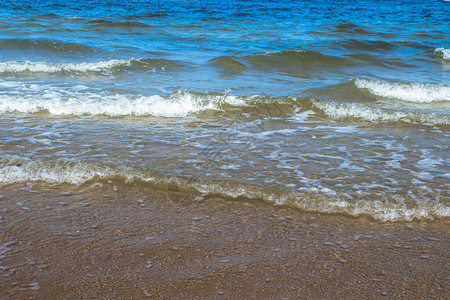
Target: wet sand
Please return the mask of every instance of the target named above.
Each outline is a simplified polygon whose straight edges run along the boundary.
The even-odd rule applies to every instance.
[[[449,267],[449,220],[429,222],[384,223],[366,218],[351,218],[346,216],[317,214],[245,199],[233,200],[201,195],[193,192],[177,192],[148,186],[105,182],[100,185],[91,183],[82,187],[16,184],[0,189],[0,299],[136,299],[140,298],[231,299],[294,299],[303,298],[324,299],[337,298],[356,299],[403,298],[430,298],[445,299],[448,295]]]

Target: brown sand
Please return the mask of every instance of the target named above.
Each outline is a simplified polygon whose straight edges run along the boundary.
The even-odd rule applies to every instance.
[[[123,299],[152,298],[223,299],[227,298],[288,299],[310,298],[319,299],[341,298],[350,299],[371,298],[448,298],[449,265],[448,220],[429,222],[383,223],[365,218],[354,218],[316,214],[254,201],[202,197],[198,194],[186,192],[169,192],[136,185],[121,186],[112,182],[99,187],[50,186],[41,184],[32,187],[22,184],[2,188],[0,203],[0,299]]]

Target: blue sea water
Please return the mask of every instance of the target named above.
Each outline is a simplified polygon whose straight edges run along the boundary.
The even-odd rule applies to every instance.
[[[448,130],[450,116],[450,1],[189,1],[0,1],[0,188],[19,182],[37,182],[84,184],[119,176],[127,184],[136,180],[161,184],[174,183],[181,189],[193,188],[201,192],[259,199],[325,213],[344,213],[355,216],[366,215],[382,220],[440,219],[449,217],[449,173]]]

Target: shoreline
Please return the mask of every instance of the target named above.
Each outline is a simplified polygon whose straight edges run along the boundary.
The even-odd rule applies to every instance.
[[[2,187],[0,217],[0,299],[50,298],[187,298],[191,299],[226,298],[369,298],[445,298],[448,279],[448,220],[386,223],[362,217],[319,214],[247,199],[235,200],[204,196],[198,193],[164,191],[138,185],[116,186],[112,183],[82,186],[37,184],[30,186],[24,183]]]

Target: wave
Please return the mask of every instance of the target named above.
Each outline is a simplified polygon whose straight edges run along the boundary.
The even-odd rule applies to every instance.
[[[430,124],[439,125],[450,125],[450,118],[446,116],[429,113],[414,112],[400,111],[370,106],[357,103],[343,103],[332,101],[312,100],[313,105],[323,113],[329,117],[340,120],[352,119],[356,119],[373,122],[398,122],[400,121],[410,123]]]
[[[279,51],[264,53],[260,53],[248,56],[245,59],[254,66],[260,68],[267,68],[280,69],[292,74],[310,72],[315,70],[313,69],[323,67],[327,68],[332,67],[337,67],[350,66],[355,64],[352,59],[323,54],[319,52],[300,49],[291,49],[289,50]]]
[[[231,71],[237,72],[241,72],[246,70],[247,68],[245,64],[241,62],[238,58],[231,56],[221,56],[216,58],[209,61],[212,65],[227,69]]]
[[[109,70],[115,70],[120,71],[130,67],[148,69],[146,68],[167,67],[181,67],[183,64],[172,61],[161,59],[139,59],[131,58],[129,59],[114,59],[107,61],[92,62],[72,63],[59,63],[37,62],[33,62],[27,61],[23,62],[11,61],[0,62],[0,73],[20,73],[24,72],[35,73],[49,73],[72,72],[82,73],[85,72],[97,72]]]
[[[175,117],[185,117],[191,114],[206,110],[221,110],[221,106],[225,103],[229,103],[235,105],[242,103],[237,97],[225,95],[211,94],[201,94],[190,92],[177,92],[165,97],[157,95],[149,96],[140,96],[122,95],[118,94],[112,95],[107,95],[92,93],[88,93],[82,94],[76,97],[72,96],[63,96],[57,92],[38,97],[32,95],[28,96],[10,95],[0,95],[0,112],[17,112],[28,113],[47,112],[53,115],[96,115],[119,116],[152,116]]]
[[[377,51],[379,52],[388,50],[392,50],[398,47],[394,44],[389,42],[376,40],[366,40],[354,39],[350,39],[343,42],[341,42],[342,46],[348,49],[350,49],[362,51]]]
[[[291,192],[279,190],[265,190],[253,185],[231,181],[214,181],[196,180],[191,178],[168,176],[155,172],[110,165],[104,165],[94,162],[70,162],[66,161],[40,162],[25,158],[13,157],[5,157],[0,160],[0,186],[5,186],[9,184],[29,182],[46,182],[52,184],[60,184],[67,183],[79,185],[101,182],[107,182],[111,179],[121,179],[126,184],[139,182],[153,184],[163,189],[182,191],[196,190],[201,193],[217,195],[234,198],[242,197],[261,200],[280,205],[290,205],[306,211],[311,211],[323,213],[342,213],[352,216],[370,216],[381,221],[410,221],[415,219],[424,220],[446,218],[450,217],[450,208],[439,201],[431,202],[416,202],[411,199],[415,204],[393,201],[387,196],[385,200],[378,195],[365,195],[364,199],[350,199],[342,195],[330,193],[328,189],[310,188],[300,192]]]
[[[131,29],[134,28],[147,28],[151,27],[151,26],[145,23],[136,21],[115,21],[105,20],[99,19],[101,20],[92,20],[87,22],[88,24],[93,25],[107,27],[119,27]]]
[[[364,53],[359,53],[346,55],[351,58],[357,62],[363,64],[368,64],[385,68],[393,68],[391,67],[400,68],[417,68],[417,66],[412,64],[405,63],[405,61],[399,58],[387,58],[382,55],[377,55],[372,52],[368,53]]]
[[[445,60],[450,60],[450,49],[442,48],[436,48],[434,51],[434,53],[436,56]]]
[[[213,93],[206,94],[193,92],[179,91],[163,97],[159,95],[145,96],[122,94],[112,94],[78,91],[65,91],[45,89],[45,94],[34,94],[26,95],[27,91],[19,94],[5,95],[0,95],[0,112],[5,113],[17,112],[22,113],[47,113],[58,116],[65,115],[104,115],[113,117],[134,116],[179,117],[191,117],[205,111],[221,111],[225,116],[234,117],[253,115],[263,118],[285,118],[289,119],[298,112],[311,110],[317,115],[339,120],[351,120],[356,119],[371,122],[399,122],[440,125],[450,125],[450,117],[444,115],[414,111],[402,111],[355,103],[343,103],[335,101],[300,97],[270,98],[256,95],[247,97]],[[10,86],[14,87],[13,83],[5,82],[4,87]]]
[[[349,33],[352,34],[367,34],[371,32],[366,28],[359,25],[348,22],[344,22],[344,23],[337,24],[335,27],[335,32]]]
[[[373,79],[358,79],[353,82],[360,89],[366,89],[370,93],[377,96],[388,98],[396,99],[409,102],[422,103],[427,103],[441,101],[450,101],[450,86],[443,84],[429,84],[414,82],[410,82],[402,83],[382,81]]]
[[[83,54],[95,52],[95,48],[85,45],[77,43],[64,42],[56,40],[44,39],[4,39],[0,41],[0,49],[30,49],[43,50],[55,52],[72,53],[83,53]]]

